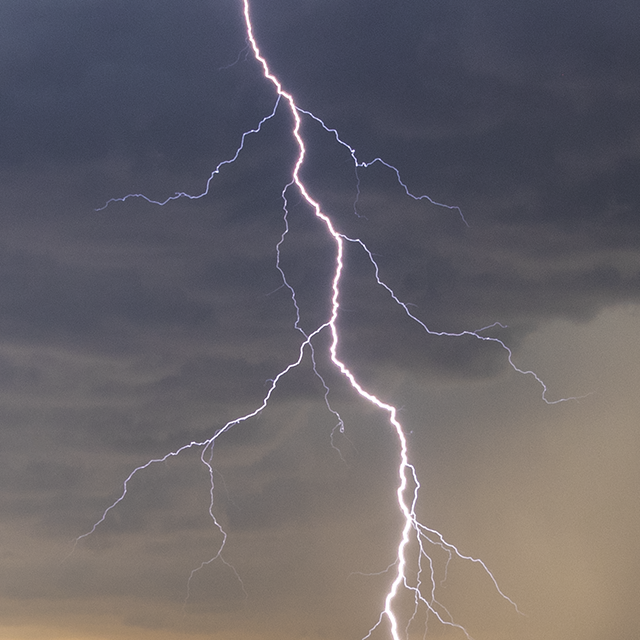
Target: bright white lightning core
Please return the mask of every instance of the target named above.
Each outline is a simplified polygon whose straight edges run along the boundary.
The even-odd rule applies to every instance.
[[[212,181],[225,165],[235,162],[244,147],[246,136],[260,132],[264,123],[274,117],[280,105],[289,110],[292,120],[291,135],[295,141],[298,152],[289,183],[284,186],[282,193],[286,229],[276,247],[276,264],[284,285],[289,291],[297,313],[296,329],[303,335],[297,357],[271,380],[261,404],[254,410],[227,423],[209,439],[201,442],[192,442],[134,469],[124,482],[122,494],[106,510],[90,531],[78,537],[76,543],[93,533],[109,514],[126,496],[129,483],[133,476],[155,463],[165,461],[188,449],[200,448],[202,461],[208,470],[210,481],[209,514],[221,533],[222,541],[214,557],[198,566],[191,574],[217,559],[225,561],[222,555],[228,537],[214,515],[214,477],[212,458],[215,441],[229,429],[256,416],[266,408],[281,379],[300,364],[309,350],[314,370],[324,386],[326,407],[337,417],[339,428],[343,428],[342,419],[328,402],[329,389],[315,367],[313,340],[322,332],[329,332],[331,337],[329,352],[331,362],[359,396],[386,414],[398,442],[400,453],[397,469],[397,506],[402,529],[398,543],[396,560],[388,570],[395,573],[381,607],[380,615],[364,638],[369,638],[376,629],[387,623],[392,640],[408,637],[408,630],[420,610],[425,608],[443,624],[458,629],[463,636],[472,637],[437,600],[433,564],[426,545],[437,545],[450,557],[455,556],[481,565],[498,593],[518,610],[516,605],[500,589],[494,577],[481,560],[464,555],[456,547],[445,540],[441,534],[418,521],[415,509],[420,485],[416,471],[410,461],[406,434],[397,417],[398,409],[366,390],[339,356],[340,337],[337,326],[340,309],[340,286],[344,270],[343,255],[347,242],[359,245],[373,265],[377,284],[384,288],[394,302],[402,307],[407,316],[431,335],[455,337],[464,335],[501,345],[513,370],[531,376],[541,385],[543,400],[550,404],[564,400],[549,401],[546,396],[547,388],[534,372],[520,369],[514,363],[511,350],[499,339],[484,335],[484,331],[500,323],[477,330],[455,333],[437,332],[430,329],[419,319],[410,310],[380,278],[378,267],[372,253],[360,238],[350,238],[338,232],[331,219],[322,209],[321,204],[312,198],[299,174],[307,153],[301,130],[301,118],[313,118],[349,152],[353,161],[357,179],[358,170],[379,162],[393,172],[408,196],[417,200],[426,200],[433,204],[455,210],[465,224],[461,211],[456,207],[435,202],[425,195],[417,196],[411,193],[396,168],[379,158],[369,162],[359,162],[355,151],[340,138],[339,134],[310,112],[299,108],[292,94],[285,91],[280,81],[271,71],[257,44],[251,20],[249,0],[242,0],[247,42],[255,59],[261,66],[264,78],[274,86],[278,96],[272,112],[261,120],[256,128],[245,132],[233,158],[220,163],[213,171],[202,194],[192,195],[180,192],[163,201],[155,201],[142,194],[133,194],[110,200],[101,209],[116,201],[138,198],[160,205],[179,198],[200,199],[209,192]],[[329,318],[308,334],[299,327],[300,313],[295,291],[288,281],[280,263],[280,248],[288,232],[287,193],[295,188],[324,226],[335,247]],[[401,619],[398,603],[402,591],[413,601],[413,613]],[[413,544],[417,551],[415,565],[409,568],[408,550]]]

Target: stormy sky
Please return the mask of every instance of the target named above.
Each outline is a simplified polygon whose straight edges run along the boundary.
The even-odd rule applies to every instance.
[[[243,135],[273,111],[277,95],[247,48],[240,0],[2,0],[0,14],[0,635],[8,640],[205,640],[360,640],[377,621],[390,582],[401,522],[395,505],[399,446],[384,416],[357,396],[328,360],[329,332],[314,340],[316,366],[329,388],[328,400],[345,422],[340,434],[308,352],[300,366],[282,379],[266,410],[217,438],[211,459],[215,484],[213,513],[228,535],[223,556],[189,575],[216,554],[223,538],[209,515],[209,474],[194,447],[133,477],[126,497],[89,537],[82,538],[122,492],[123,482],[135,467],[216,433],[227,422],[258,409],[275,375],[296,359],[302,341],[294,306],[276,265],[276,248],[285,228],[282,195],[297,153],[284,104],[245,145],[235,164],[223,166],[202,199],[179,198],[160,208],[139,198],[103,205],[132,192],[162,201],[177,192],[202,193],[214,167],[234,156]],[[413,201],[380,162],[356,174],[350,153],[309,116],[301,121],[308,154],[300,175],[341,234],[364,241],[379,265],[380,277],[431,331],[459,332],[502,323],[482,334],[504,340],[521,370],[534,370],[546,384],[548,401],[574,396],[581,399],[549,405],[533,376],[516,374],[496,342],[428,335],[376,284],[373,266],[358,244],[347,243],[341,297],[339,354],[366,388],[398,407],[422,488],[416,515],[466,554],[483,559],[524,616],[503,600],[477,564],[453,560],[432,548],[439,600],[476,640],[635,640],[640,633],[640,497],[640,397],[640,12],[635,2],[487,0],[252,0],[252,18],[260,49],[297,104],[337,130],[364,163],[379,157],[397,167],[409,190],[460,210]],[[288,233],[280,248],[280,265],[297,293],[302,331],[310,332],[327,320],[336,246],[295,189],[288,190]],[[465,638],[420,611],[407,638]],[[390,638],[384,623],[371,638]]]

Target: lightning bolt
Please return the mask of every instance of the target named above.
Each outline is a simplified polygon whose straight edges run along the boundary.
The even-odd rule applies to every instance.
[[[451,561],[454,556],[479,565],[500,596],[518,611],[516,604],[501,590],[494,576],[480,559],[465,555],[439,533],[421,523],[415,514],[420,486],[416,469],[410,462],[407,437],[398,416],[398,408],[373,394],[362,385],[339,355],[340,337],[337,324],[340,313],[340,287],[345,269],[344,254],[348,242],[362,250],[373,267],[377,285],[383,288],[395,304],[400,306],[408,317],[430,335],[451,337],[470,336],[482,341],[494,343],[504,350],[510,366],[518,373],[532,377],[540,385],[543,400],[551,405],[571,398],[549,401],[545,383],[532,371],[521,369],[514,362],[512,351],[504,342],[485,333],[493,327],[505,328],[499,322],[477,330],[454,333],[432,330],[423,323],[380,277],[379,269],[373,254],[361,239],[348,237],[337,230],[332,220],[312,196],[300,175],[307,151],[301,129],[303,116],[312,119],[348,151],[353,162],[357,191],[354,207],[356,215],[360,186],[359,171],[378,163],[393,173],[408,197],[452,210],[467,224],[459,208],[437,202],[425,195],[414,195],[403,181],[397,168],[380,158],[367,162],[359,161],[355,150],[342,140],[337,130],[329,127],[312,113],[299,107],[292,94],[286,91],[277,76],[271,70],[257,43],[251,18],[249,0],[242,0],[247,46],[239,54],[252,55],[261,68],[264,79],[273,85],[277,95],[273,110],[260,121],[256,127],[243,133],[238,148],[232,157],[219,163],[212,172],[203,191],[195,195],[179,192],[161,201],[136,193],[109,200],[98,212],[115,203],[138,197],[161,206],[179,198],[200,199],[207,195],[215,178],[225,166],[235,162],[244,148],[247,137],[259,133],[266,122],[274,117],[281,105],[288,110],[292,120],[290,132],[297,148],[297,155],[289,180],[282,191],[285,230],[276,246],[276,266],[282,279],[282,286],[288,289],[296,314],[295,328],[302,336],[297,357],[271,380],[261,404],[254,410],[227,423],[206,440],[198,442],[194,441],[134,469],[124,482],[122,492],[87,533],[76,538],[74,548],[84,538],[91,535],[126,496],[132,477],[153,465],[179,455],[187,449],[201,449],[201,460],[208,470],[210,486],[209,515],[223,538],[215,555],[192,571],[189,581],[197,571],[218,559],[230,566],[223,556],[227,535],[214,515],[214,472],[212,464],[214,446],[217,439],[230,429],[260,414],[267,406],[281,379],[301,364],[306,353],[310,353],[313,371],[323,384],[325,405],[337,420],[336,429],[343,431],[344,425],[339,413],[333,409],[329,401],[329,388],[316,367],[313,341],[322,331],[330,334],[329,356],[333,365],[359,396],[385,414],[399,446],[396,495],[398,512],[402,527],[395,560],[385,571],[393,575],[378,619],[363,639],[367,639],[386,621],[392,640],[400,640],[408,635],[408,630],[422,609],[433,615],[443,624],[456,629],[467,638],[471,638],[466,629],[455,621],[447,609],[437,600],[434,563],[429,555],[429,547],[439,547]],[[323,225],[334,246],[335,254],[328,318],[311,332],[305,332],[300,325],[300,310],[294,288],[290,285],[280,260],[280,249],[288,234],[288,193],[295,189]],[[411,614],[400,620],[399,603],[402,594],[414,602]],[[409,551],[412,547],[417,550],[415,563],[410,568]]]

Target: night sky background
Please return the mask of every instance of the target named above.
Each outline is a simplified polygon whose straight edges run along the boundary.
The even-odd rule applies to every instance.
[[[158,207],[135,198],[96,212],[109,200],[132,192],[163,200],[178,191],[201,194],[214,167],[234,154],[242,135],[273,110],[276,95],[247,49],[239,0],[1,0],[0,22],[0,637],[9,640],[255,640],[360,640],[375,623],[393,574],[381,573],[394,560],[400,525],[395,499],[398,447],[384,416],[362,402],[327,363],[327,334],[314,341],[318,366],[331,390],[329,399],[345,420],[345,433],[331,435],[336,423],[308,358],[282,382],[267,411],[223,435],[214,446],[215,514],[229,535],[224,556],[243,580],[219,560],[188,576],[216,552],[222,538],[208,515],[209,477],[195,450],[154,466],[132,479],[129,495],[92,535],[73,546],[118,496],[131,469],[192,441],[205,440],[229,420],[257,409],[273,376],[296,358],[301,340],[291,300],[276,268],[275,247],[284,229],[281,195],[296,153],[284,104],[212,183],[208,196]],[[636,1],[544,0],[252,0],[255,34],[263,53],[297,103],[337,129],[364,162],[379,156],[397,167],[410,191],[462,209],[468,227],[454,210],[408,199],[392,173],[379,164],[360,172],[360,198],[350,154],[309,117],[302,121],[309,154],[301,175],[341,233],[362,239],[378,259],[381,277],[434,332],[476,329],[498,321],[508,327],[485,332],[507,342],[519,367],[535,370],[548,386],[548,399],[587,397],[549,406],[534,378],[516,374],[496,343],[428,336],[375,283],[372,266],[356,245],[347,246],[341,317],[341,356],[369,389],[399,407],[422,486],[417,515],[467,554],[483,559],[525,615],[518,615],[475,564],[452,561],[443,585],[443,555],[434,552],[441,601],[476,640],[636,640],[640,635],[640,430],[640,9]],[[302,328],[309,332],[326,318],[334,245],[295,191],[290,191],[290,225],[280,260],[298,294]],[[427,638],[465,638],[430,619]],[[424,637],[423,617],[411,628],[410,639]],[[384,624],[373,640],[390,637]]]

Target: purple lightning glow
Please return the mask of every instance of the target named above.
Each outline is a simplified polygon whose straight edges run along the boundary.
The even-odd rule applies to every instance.
[[[484,335],[485,331],[502,324],[496,323],[478,330],[453,333],[431,330],[423,323],[380,277],[378,265],[372,253],[361,239],[348,237],[337,231],[331,219],[309,192],[300,175],[307,151],[301,131],[302,117],[309,117],[318,123],[348,151],[353,162],[358,196],[360,192],[358,171],[377,163],[392,171],[408,197],[452,210],[467,224],[459,208],[436,202],[426,195],[414,195],[402,180],[398,169],[379,158],[365,163],[359,160],[354,149],[341,139],[337,130],[329,127],[311,112],[301,109],[270,69],[258,46],[251,21],[249,0],[242,0],[247,42],[246,55],[251,54],[261,66],[264,78],[272,84],[278,94],[273,109],[256,127],[243,133],[238,147],[233,157],[218,164],[211,174],[202,193],[195,195],[179,192],[162,201],[153,200],[142,194],[132,194],[109,200],[99,211],[116,202],[123,202],[131,198],[140,198],[161,206],[179,198],[200,199],[208,194],[213,180],[226,165],[234,163],[242,151],[247,137],[260,132],[265,122],[273,118],[282,103],[289,112],[292,119],[291,133],[298,150],[290,181],[282,189],[285,230],[276,246],[276,265],[284,285],[289,291],[297,316],[295,327],[302,335],[297,357],[268,382],[268,389],[260,405],[254,410],[229,422],[215,432],[211,438],[200,442],[194,441],[134,469],[124,482],[122,493],[108,508],[88,532],[78,537],[75,543],[92,534],[108,515],[127,495],[129,484],[134,475],[155,464],[176,456],[188,449],[201,448],[201,460],[209,472],[210,490],[209,515],[223,538],[215,555],[192,571],[189,580],[200,569],[218,559],[229,566],[223,556],[227,535],[214,515],[214,474],[212,459],[215,441],[231,428],[260,414],[267,406],[281,379],[301,364],[308,348],[314,370],[325,390],[324,399],[328,409],[337,419],[336,429],[343,430],[342,418],[329,404],[329,388],[316,368],[313,341],[321,332],[329,331],[331,337],[329,352],[331,362],[359,396],[385,413],[396,437],[400,452],[397,470],[397,504],[402,528],[395,561],[387,570],[395,573],[387,592],[379,618],[363,638],[369,638],[386,620],[393,640],[399,640],[408,635],[408,630],[422,608],[433,615],[443,624],[457,629],[468,638],[472,638],[464,627],[458,624],[447,610],[437,599],[434,566],[427,549],[427,545],[438,546],[450,559],[454,556],[480,565],[499,594],[518,611],[514,602],[503,593],[493,575],[481,560],[463,554],[439,533],[419,522],[416,515],[416,506],[420,485],[415,467],[410,462],[406,435],[398,416],[398,408],[379,398],[363,387],[339,356],[340,338],[337,325],[340,309],[340,286],[344,269],[343,257],[347,241],[364,251],[373,267],[376,281],[404,311],[408,317],[430,335],[451,337],[470,336],[483,341],[496,343],[505,351],[509,364],[516,372],[533,377],[541,387],[543,400],[551,405],[567,399],[549,401],[545,384],[533,371],[523,370],[514,363],[512,353],[508,346],[497,338]],[[294,288],[290,285],[280,262],[280,249],[288,233],[288,191],[296,190],[323,224],[335,247],[335,256],[329,317],[308,334],[300,326],[300,312]],[[400,620],[398,601],[402,591],[413,599],[413,612],[406,620]],[[409,569],[408,550],[413,545],[417,551],[417,562]],[[353,206],[356,214],[358,197]],[[410,575],[416,576],[411,582]]]

